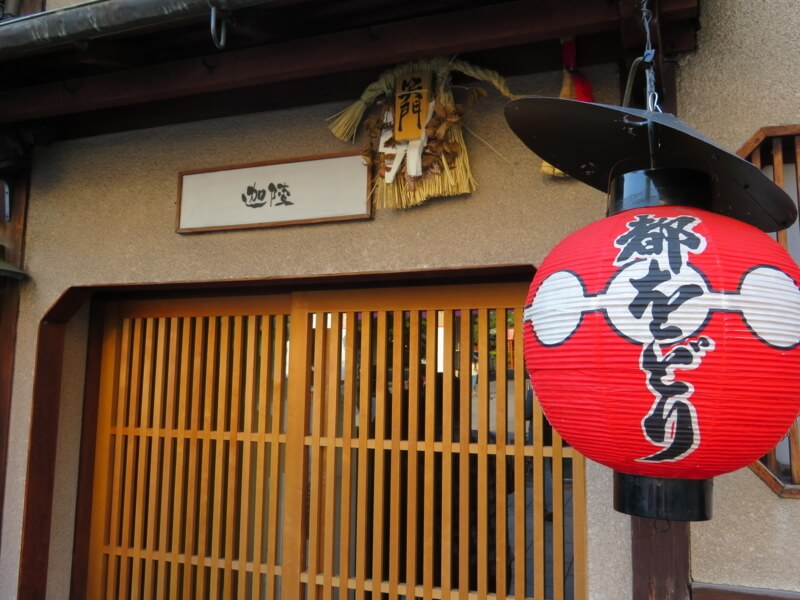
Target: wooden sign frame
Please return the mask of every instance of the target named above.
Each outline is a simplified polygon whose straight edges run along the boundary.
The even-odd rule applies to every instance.
[[[363,159],[361,152],[347,152],[184,171],[179,172],[176,229],[178,233],[197,233],[369,219],[373,218],[373,207],[370,199],[371,181],[370,169]]]

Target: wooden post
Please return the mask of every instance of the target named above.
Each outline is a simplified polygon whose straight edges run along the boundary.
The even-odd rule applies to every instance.
[[[11,408],[11,399],[13,388],[13,375],[20,294],[20,282],[13,279],[0,279],[0,519],[2,519],[5,487],[5,476],[8,448],[8,438]],[[10,188],[10,222],[0,218],[0,259],[17,268],[22,268],[25,228],[29,190],[29,175],[27,170],[12,176],[4,177]]]
[[[632,567],[632,598],[639,600],[690,600],[689,585],[689,523],[684,521],[668,521],[631,517]]]

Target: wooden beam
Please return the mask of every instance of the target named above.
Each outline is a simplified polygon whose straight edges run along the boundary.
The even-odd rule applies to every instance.
[[[628,51],[634,54],[641,54],[641,49],[645,43],[645,37],[643,29],[641,11],[641,0],[618,0],[618,7],[620,19],[620,35],[623,47]]]
[[[633,581],[631,597],[637,599],[670,600],[690,600],[689,589],[689,522],[655,520],[636,517],[631,517],[632,565]]]
[[[76,51],[73,59],[81,64],[117,69],[136,66],[142,63],[142,53],[117,43],[104,40],[85,40],[75,44]]]
[[[8,445],[8,436],[13,386],[13,377],[20,295],[20,281],[4,278],[0,283],[0,522],[3,512]],[[10,188],[11,200],[11,221],[7,224],[0,218],[0,249],[3,253],[2,258],[13,266],[21,268],[23,264],[24,237],[29,191],[29,173],[25,171],[7,179]]]
[[[18,588],[18,598],[45,598],[49,553],[45,550],[49,547],[52,518],[52,508],[56,454],[65,333],[65,323],[41,322],[39,329],[33,395],[33,400],[28,457]]]
[[[693,582],[691,586],[692,596],[692,600],[800,600],[800,592],[787,591],[745,587],[724,585],[710,584],[698,582]]]
[[[27,15],[36,13],[41,12],[45,9],[45,0],[21,0],[19,9],[20,15]]]
[[[11,90],[0,94],[0,122],[15,122],[145,103],[383,66],[427,56],[472,52],[489,48],[506,47],[574,35],[614,30],[619,27],[619,13],[613,5],[586,0],[569,3],[531,3],[525,0],[477,7],[441,15],[428,16],[341,32],[204,56],[129,70]],[[662,14],[669,19],[671,9],[697,0],[665,0]]]
[[[86,598],[89,550],[89,534],[91,526],[91,517],[95,456],[98,403],[100,395],[100,370],[102,351],[104,316],[106,305],[103,301],[92,303],[87,348],[87,368],[81,436],[77,500],[74,531],[72,573],[70,591],[70,599],[75,600]]]

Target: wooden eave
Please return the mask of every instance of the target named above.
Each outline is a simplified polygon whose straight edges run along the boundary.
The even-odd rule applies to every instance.
[[[3,62],[0,49],[0,67],[8,74],[0,87],[0,125],[27,124],[54,140],[108,132],[356,98],[382,69],[398,63],[431,56],[454,55],[509,76],[561,68],[560,38],[575,36],[581,65],[627,61],[641,52],[640,19],[636,0],[519,0],[499,2],[456,0],[434,1],[435,12],[425,3],[407,3],[403,9],[382,0],[331,3],[305,0],[289,0],[271,8],[234,14],[228,50],[218,51],[211,44],[207,21],[88,40],[67,45],[53,43],[53,49]],[[699,0],[660,0],[658,23],[663,56],[694,50]],[[281,20],[289,25],[282,31]]]

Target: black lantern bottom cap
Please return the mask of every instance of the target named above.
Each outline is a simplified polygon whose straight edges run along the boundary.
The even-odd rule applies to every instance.
[[[628,474],[614,471],[614,509],[629,515],[660,520],[683,521],[701,521],[710,520],[712,513],[713,479],[685,479],[663,478]]]

